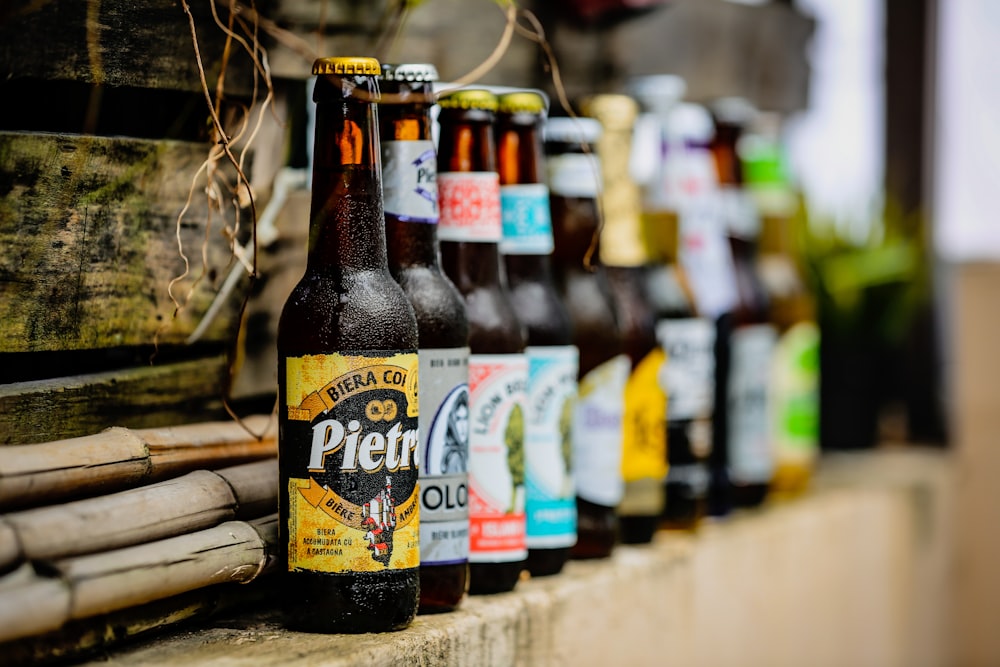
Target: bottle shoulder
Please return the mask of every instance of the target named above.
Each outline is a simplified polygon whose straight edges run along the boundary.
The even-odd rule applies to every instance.
[[[396,270],[395,277],[412,305],[417,323],[421,348],[440,348],[463,347],[469,343],[469,323],[464,301],[458,290],[447,276],[435,267],[427,266],[410,266]]]
[[[413,309],[402,290],[387,270],[374,270],[307,272],[293,290],[285,304],[279,321],[277,343],[280,352],[284,354],[374,350],[413,350],[417,348],[417,325]]]
[[[473,287],[464,294],[470,329],[469,341],[472,353],[482,354],[491,353],[516,353],[523,352],[527,343],[525,329],[516,315],[506,292],[497,285]]]
[[[525,328],[529,345],[566,345],[573,343],[573,328],[570,316],[554,285],[549,282],[538,280],[520,280],[512,278],[510,282],[509,297],[515,313]]]

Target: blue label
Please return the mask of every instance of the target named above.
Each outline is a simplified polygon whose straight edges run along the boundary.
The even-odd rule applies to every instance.
[[[576,540],[576,496],[572,472],[572,430],[577,390],[578,352],[574,346],[529,347],[525,350],[528,361],[528,395],[525,425],[525,467],[527,542],[529,548],[559,548],[572,546]]]
[[[553,241],[548,188],[543,184],[520,184],[501,186],[502,229],[501,252],[505,254],[521,254],[544,255],[550,254],[553,249]]]

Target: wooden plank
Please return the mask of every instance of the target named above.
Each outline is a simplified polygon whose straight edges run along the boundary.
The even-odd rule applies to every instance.
[[[212,280],[228,273],[232,255],[221,230],[235,219],[227,198],[225,214],[210,210],[202,178],[181,226],[180,237],[191,265],[191,276],[177,284],[173,292],[182,298],[194,287],[188,306],[173,319],[174,307],[166,291],[171,280],[184,272],[184,262],[177,248],[176,221],[188,198],[192,179],[208,155],[209,144],[131,139],[0,132],[0,322],[0,353],[113,348],[152,344],[159,332],[159,344],[183,343],[199,322],[217,292]],[[234,336],[241,294],[238,288],[201,339],[205,341],[229,341]],[[249,214],[243,217],[243,229],[249,233]],[[202,263],[201,250],[206,243],[207,265]],[[221,171],[233,180],[224,163]]]
[[[0,446],[46,442],[96,433],[112,426],[148,428],[222,418],[221,398],[226,376],[226,358],[220,356],[166,365],[140,367],[71,377],[13,383],[0,386]]]
[[[105,85],[194,91],[201,90],[188,19],[179,3],[172,0],[113,0],[66,2],[50,0],[7,0],[0,7],[0,79],[25,78],[74,81]],[[225,37],[212,18],[210,4],[205,0],[188,0],[197,26],[201,54],[211,86],[220,70]],[[251,92],[249,58],[239,49],[234,49],[227,71],[227,92],[246,95]],[[225,17],[224,3],[220,3],[220,17]]]

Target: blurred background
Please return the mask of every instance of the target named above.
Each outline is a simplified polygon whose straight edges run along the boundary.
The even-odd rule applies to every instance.
[[[572,103],[597,92],[622,92],[636,75],[674,74],[686,81],[685,100],[705,104],[729,95],[748,99],[767,123],[754,129],[771,140],[785,185],[800,197],[801,248],[822,331],[820,443],[824,451],[927,447],[945,450],[958,482],[948,533],[953,549],[949,595],[926,601],[941,609],[955,665],[1000,665],[1000,571],[1000,446],[1000,359],[995,342],[1000,331],[1000,231],[994,201],[1000,179],[1000,2],[979,0],[520,0],[517,28],[507,26],[512,5],[499,0],[271,0],[255,3],[156,0],[65,3],[11,0],[0,9],[0,238],[7,247],[0,256],[0,436],[7,445],[87,434],[110,425],[146,427],[220,416],[223,393],[240,410],[270,411],[274,398],[274,328],[281,303],[302,272],[308,214],[309,70],[314,56],[374,54],[386,61],[434,62],[444,80],[544,89],[558,114],[561,94]],[[221,126],[234,138],[243,177],[220,155],[202,163]],[[109,189],[99,175],[124,173],[136,162],[155,166],[127,192]],[[47,221],[45,210],[71,210],[87,234]],[[80,396],[53,419],[52,394]],[[87,160],[75,162],[81,139],[56,139],[55,134],[89,137]],[[258,253],[252,249],[250,194],[256,207]],[[75,174],[98,174],[61,191],[57,185]],[[226,38],[237,27],[260,41]],[[206,117],[206,94],[219,122]],[[191,59],[194,35],[202,61]],[[134,226],[125,210],[143,212]]]

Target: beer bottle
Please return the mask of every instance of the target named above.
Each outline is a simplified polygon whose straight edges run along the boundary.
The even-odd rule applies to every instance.
[[[740,148],[748,188],[761,216],[761,232],[759,250],[760,275],[769,299],[771,323],[777,327],[779,335],[772,366],[770,390],[770,421],[776,468],[772,486],[774,493],[786,496],[801,493],[807,486],[819,452],[819,356],[820,334],[816,319],[815,301],[805,277],[801,246],[804,233],[800,226],[806,220],[800,213],[800,201],[790,184],[780,142],[780,118],[775,114],[760,113],[755,119],[752,133],[745,136]]]
[[[601,261],[605,265],[619,324],[623,334],[625,350],[631,361],[631,373],[626,384],[623,432],[622,472],[625,484],[624,498],[618,507],[621,539],[626,543],[643,543],[651,541],[663,510],[666,471],[666,421],[667,399],[658,380],[665,356],[656,341],[655,320],[644,286],[644,275],[649,256],[641,231],[639,188],[629,171],[633,127],[638,113],[637,103],[627,95],[608,94],[594,96],[586,103],[586,111],[601,122],[603,131],[598,147],[604,181],[602,199],[604,224],[601,234]]]
[[[502,279],[498,246],[501,236],[499,176],[496,170],[493,129],[498,99],[486,90],[461,90],[440,97],[438,163],[440,213],[439,234],[443,267],[465,299],[470,329],[469,388],[470,392],[469,475],[470,531],[470,593],[495,593],[514,589],[526,560],[524,430],[527,369],[524,331],[513,310]]]
[[[314,62],[316,119],[308,259],[305,274],[286,301],[278,325],[280,569],[290,628],[318,632],[375,632],[403,628],[412,621],[418,605],[419,569],[417,326],[410,303],[387,269],[377,116],[373,101],[377,99],[380,64],[373,58],[323,58]]]
[[[574,345],[579,349],[578,396],[571,429],[573,471],[578,518],[576,543],[571,551],[572,558],[602,558],[612,554],[618,531],[616,508],[623,495],[621,467],[622,420],[624,408],[624,392],[631,365],[625,353],[604,269],[591,254],[598,251],[598,198],[601,187],[600,164],[594,151],[601,134],[601,125],[594,118],[549,118],[545,126],[545,149],[554,240],[553,271],[557,287],[571,318]]]
[[[430,64],[383,65],[382,95],[396,98],[380,107],[384,200],[389,268],[414,307],[419,333],[420,451],[420,612],[454,610],[468,587],[468,507],[467,474],[469,410],[468,379],[468,322],[462,297],[440,268],[437,234],[438,206],[436,156],[431,134],[432,82],[437,79],[437,70]]]
[[[528,383],[525,428],[526,535],[528,550],[527,568],[534,576],[550,575],[560,572],[576,539],[576,505],[572,481],[571,430],[577,380],[578,352],[574,345],[570,317],[553,284],[550,258],[553,242],[548,189],[544,182],[541,128],[546,106],[541,94],[525,91],[500,95],[496,129],[497,162],[501,187],[502,235],[500,249],[504,259],[512,306],[527,332]]]
[[[636,152],[646,154],[647,171],[643,189],[643,222],[652,260],[646,275],[646,288],[657,319],[656,328],[657,339],[667,357],[661,376],[668,399],[667,428],[668,471],[665,488],[664,528],[693,529],[705,513],[709,478],[707,458],[711,448],[711,418],[713,406],[715,324],[697,312],[686,274],[679,261],[680,210],[694,177],[686,168],[687,150],[682,137],[671,121],[684,90],[684,80],[670,74],[633,79],[630,88],[646,112],[640,117],[646,130],[642,138],[637,131]]]
[[[754,112],[749,102],[741,98],[722,98],[711,106],[715,123],[715,137],[712,144],[719,182],[719,210],[730,241],[738,298],[732,310],[720,319],[718,332],[716,406],[725,405],[725,409],[715,411],[714,449],[725,466],[728,481],[718,480],[724,485],[712,492],[730,500],[715,503],[721,510],[729,503],[736,507],[752,507],[762,503],[767,494],[774,470],[774,458],[770,437],[768,399],[770,371],[777,332],[768,317],[768,300],[759,276],[756,256],[760,225],[759,217],[744,187],[742,170],[736,147],[744,128]]]

